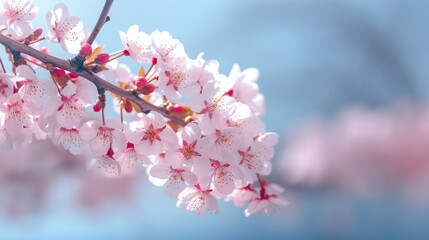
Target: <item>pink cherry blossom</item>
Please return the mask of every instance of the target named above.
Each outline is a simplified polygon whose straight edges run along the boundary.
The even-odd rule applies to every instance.
[[[74,128],[70,129],[68,129],[61,127],[60,129],[56,131],[55,137],[53,139],[54,144],[56,144],[63,147],[65,150],[69,150],[72,154],[76,155],[81,153],[83,149],[84,145],[84,142],[81,137],[79,133],[79,129]]]
[[[224,197],[233,192],[235,188],[241,184],[237,179],[241,179],[242,172],[240,170],[235,164],[225,163],[215,160],[211,160],[212,171],[210,174],[212,182],[212,187],[215,194],[219,195]]]
[[[55,87],[49,82],[43,80],[39,80],[36,75],[34,71],[29,66],[25,65],[21,65],[16,68],[16,75],[18,76],[12,79],[19,87],[19,93],[21,98],[26,106],[33,111],[39,112],[45,103],[49,96],[53,96],[56,92]]]
[[[201,131],[199,127],[196,123],[189,123],[176,134],[179,136],[179,144],[176,148],[172,148],[166,152],[165,156],[166,162],[176,167],[184,165],[188,166],[189,168],[193,166],[194,162],[201,162],[206,161],[202,157],[203,152],[205,147],[203,144],[204,141],[200,141],[202,136]]]
[[[174,168],[165,164],[158,164],[150,167],[148,171],[150,178],[151,182],[157,186],[161,186],[165,185],[165,193],[168,197],[173,198],[177,198],[180,192],[181,192],[188,186],[192,186],[197,183],[197,179],[195,175],[186,168]]]
[[[187,58],[186,52],[185,52],[183,44],[178,40],[173,38],[170,33],[165,31],[161,32],[159,30],[155,30],[150,36],[152,40],[152,48],[154,53],[154,57],[158,58],[158,62],[157,66],[159,66],[163,69],[167,70],[172,68],[176,62],[180,59]]]
[[[46,15],[47,22],[49,26],[49,32],[47,38],[53,42],[60,43],[61,47],[68,52],[75,54],[79,52],[81,48],[81,44],[84,40],[84,26],[81,20],[77,17],[73,16],[69,16],[67,5],[60,3],[54,6],[53,10],[49,11]]]
[[[234,64],[229,75],[228,80],[223,82],[228,90],[227,93],[238,101],[243,103],[249,106],[255,114],[259,115],[264,112],[264,99],[263,95],[259,92],[259,88],[256,82],[259,77],[259,71],[254,68],[248,68],[241,72],[238,64]]]
[[[146,61],[150,61],[152,57],[151,47],[151,37],[145,33],[140,31],[138,25],[131,25],[126,33],[121,31],[120,34],[121,40],[124,47],[128,52],[132,58],[138,62],[142,63]]]
[[[177,136],[172,129],[166,126],[165,121],[162,115],[156,112],[152,112],[147,115],[143,114],[140,115],[140,119],[138,121],[134,121],[130,123],[130,130],[125,131],[126,137],[128,141],[134,144],[136,152],[140,154],[148,156],[161,153],[165,150],[177,144]]]
[[[19,136],[22,132],[28,132],[31,128],[32,124],[32,120],[30,114],[30,110],[24,106],[23,102],[16,93],[8,98],[8,101],[5,102],[2,107],[2,111],[5,113],[4,118],[4,127],[8,133],[15,137]]]
[[[80,127],[79,132],[81,137],[84,141],[89,143],[90,149],[94,156],[100,156],[106,154],[110,148],[112,148],[118,151],[124,150],[126,147],[126,142],[124,134],[120,128],[120,123],[112,121],[107,123],[105,126],[96,121],[92,120],[87,122]]]
[[[190,99],[189,105],[193,111],[201,114],[200,117],[204,117],[209,119],[211,123],[214,127],[219,127],[225,125],[229,111],[233,108],[236,103],[235,99],[229,96],[225,95],[225,91],[221,89],[220,80],[227,77],[219,75],[216,80],[211,80],[206,83],[202,89],[202,93],[197,93],[191,96]],[[200,122],[204,122],[207,120],[200,120]]]
[[[213,80],[214,78],[220,74],[219,71],[219,65],[218,61],[214,60],[205,60],[203,57],[204,53],[200,53],[197,57],[197,59],[193,60],[193,65],[196,66],[194,77],[195,77],[196,81],[200,86],[202,88],[209,80]]]
[[[278,209],[284,207],[290,204],[284,197],[279,195],[285,190],[277,184],[269,183],[262,183],[262,188],[260,191],[260,196],[252,200],[249,204],[245,210],[245,215],[248,217],[253,214],[258,213],[270,214],[274,213]]]
[[[233,163],[237,163],[239,160],[236,154],[240,146],[240,142],[245,139],[243,133],[240,128],[236,127],[230,127],[226,126],[221,129],[216,129],[211,126],[207,121],[200,123],[201,128],[205,134],[205,136],[202,140],[206,146],[207,150],[207,154],[210,158],[215,159],[228,159],[228,162]]]
[[[217,201],[211,194],[212,190],[208,189],[202,189],[198,184],[194,187],[188,187],[179,194],[177,203],[177,207],[191,211],[193,211],[200,215],[204,214],[207,212],[213,212],[213,211],[217,214],[219,213],[219,209]]]
[[[139,154],[135,151],[134,144],[130,143],[127,143],[127,145],[126,149],[120,150],[115,153],[114,158],[120,164],[122,169],[128,169],[133,168],[137,166],[141,166],[141,167],[149,165],[150,163],[149,159],[146,156]]]
[[[235,206],[240,207],[241,207],[247,204],[252,200],[258,197],[258,192],[254,189],[249,186],[251,185],[249,185],[245,187],[239,187],[235,189],[234,190],[227,198],[226,200],[232,200]]]
[[[256,174],[267,175],[271,173],[272,169],[272,165],[270,161],[274,154],[274,150],[273,146],[277,143],[278,135],[274,133],[267,133],[263,135],[256,138],[252,138],[252,142],[244,141],[237,153],[240,155],[240,161],[239,163],[245,177],[243,178],[244,184],[246,181],[250,184],[256,179]]]
[[[34,5],[33,0],[4,0],[3,3],[4,10],[0,14],[0,25],[5,25],[14,38],[19,39],[25,38],[32,33],[32,26],[30,20],[34,19],[37,14],[39,9],[38,6]]]
[[[109,176],[118,176],[121,172],[121,167],[119,163],[113,158],[114,153],[112,149],[108,149],[110,150],[104,155],[91,159],[89,159],[86,163],[88,169],[92,169],[100,172],[104,175]]]
[[[55,121],[54,125],[58,124],[58,126],[63,127],[69,129],[80,126],[82,120],[85,114],[86,103],[76,96],[76,85],[70,82],[65,88],[61,90],[61,96],[58,96],[51,99],[50,103],[44,111],[44,119],[41,119],[41,122],[46,122],[45,119],[50,119],[50,121]],[[53,116],[51,119],[49,116]]]
[[[184,57],[183,61],[178,62],[171,67],[171,70],[165,71],[160,74],[159,81],[159,87],[160,89],[168,99],[175,102],[179,101],[182,95],[190,96],[200,91],[200,86],[196,80],[195,74],[198,74],[197,67],[193,65],[192,61],[188,60]]]
[[[253,214],[260,212],[261,213],[267,214],[271,214],[278,210],[278,209],[286,206],[290,203],[283,197],[275,195],[270,195],[272,196],[267,196],[264,198],[257,198],[250,202],[248,206],[245,210],[245,215],[248,217]]]

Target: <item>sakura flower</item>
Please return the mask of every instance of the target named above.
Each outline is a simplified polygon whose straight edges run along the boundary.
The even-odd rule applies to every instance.
[[[189,96],[196,93],[200,91],[200,87],[196,80],[197,66],[194,66],[191,61],[189,61],[185,58],[184,60],[176,64],[169,70],[162,72],[159,77],[159,88],[165,95],[169,100],[176,102],[180,100],[181,95]]]
[[[149,176],[152,183],[157,186],[161,186],[166,185],[165,189],[165,193],[168,197],[173,198],[177,198],[180,192],[181,192],[185,189],[187,185],[192,186],[197,183],[197,179],[195,175],[190,171],[186,168],[174,168],[165,164],[158,164],[154,165],[148,169]]]
[[[150,49],[151,41],[151,37],[145,33],[140,31],[138,25],[133,25],[128,29],[127,34],[121,31],[120,34],[121,40],[124,47],[128,52],[133,59],[140,63],[151,60],[152,56],[151,47]]]
[[[203,88],[201,93],[192,95],[190,98],[189,107],[195,112],[200,113],[202,117],[208,118],[209,122],[215,127],[219,127],[225,125],[229,111],[233,108],[236,103],[235,99],[231,97],[224,94],[225,91],[222,90],[219,81],[226,77],[222,75],[219,75],[216,80],[211,80],[206,83]],[[200,122],[204,122],[208,119],[198,121]]]
[[[256,174],[268,175],[272,171],[272,166],[270,161],[274,154],[273,143],[274,142],[270,142],[271,138],[266,135],[265,136],[258,138],[250,144],[243,144],[244,147],[240,148],[238,152],[240,156],[240,165],[246,177],[247,183],[252,183],[256,176]],[[276,136],[270,136],[273,138],[278,137],[275,133],[269,133]]]
[[[193,211],[199,215],[205,214],[206,212],[210,212],[214,211],[217,215],[219,213],[219,209],[217,201],[211,194],[212,190],[209,189],[203,190],[198,183],[195,187],[188,187],[179,194],[177,204],[176,204],[178,208],[187,209],[185,210]]]
[[[109,176],[118,176],[121,172],[121,167],[119,163],[113,158],[114,153],[112,149],[110,148],[105,155],[99,156],[93,159],[88,160],[87,163],[87,168],[90,169],[94,169],[95,167],[95,170],[101,171],[102,174]]]
[[[279,195],[285,190],[283,188],[276,184],[269,183],[269,184],[263,181],[262,185],[262,189],[260,191],[260,197],[253,199],[245,210],[245,214],[248,218],[252,214],[260,212],[266,214],[271,214],[280,208],[284,207],[290,204],[284,197]]]
[[[81,153],[83,149],[84,145],[84,143],[79,133],[79,129],[74,128],[70,129],[64,128],[63,127],[56,131],[56,135],[53,139],[54,144],[56,144],[62,147],[66,150],[68,150],[73,154],[75,155]]]
[[[222,163],[216,160],[211,160],[212,172],[211,174],[212,180],[213,189],[215,193],[221,196],[225,196],[233,192],[237,185],[241,184],[235,179],[241,179],[242,174],[240,170],[236,165],[227,163]]]
[[[68,9],[64,3],[60,3],[55,5],[53,9],[46,14],[46,18],[49,26],[49,31],[47,37],[50,41],[60,43],[61,47],[69,53],[76,54],[80,51],[81,47],[81,43],[83,42],[85,35],[84,30],[84,26],[81,20],[77,17],[73,16],[69,16]]]
[[[125,137],[121,129],[121,123],[112,121],[105,125],[103,125],[96,121],[92,120],[87,122],[79,128],[79,132],[81,137],[85,142],[89,142],[89,146],[92,153],[97,156],[105,155],[108,151],[111,148],[119,150],[124,150],[126,147],[126,142]]]
[[[33,0],[4,0],[3,3],[4,10],[0,14],[0,25],[5,25],[14,38],[19,39],[25,38],[32,33],[32,26],[30,20],[34,19],[37,14],[39,9],[38,6],[34,5]]]
[[[126,137],[128,141],[134,144],[136,152],[140,154],[148,156],[155,154],[159,154],[177,144],[177,136],[172,129],[166,126],[165,120],[162,115],[156,112],[152,112],[147,115],[143,114],[140,115],[140,119],[138,121],[134,121],[130,123],[130,129],[125,131]]]
[[[207,154],[210,158],[215,159],[228,160],[229,163],[237,163],[239,159],[235,152],[239,149],[241,143],[245,138],[240,128],[236,127],[231,127],[227,126],[220,129],[216,129],[211,126],[209,122],[205,121],[200,121],[200,126],[202,130],[206,136],[202,139],[207,149]]]
[[[286,206],[290,204],[289,203],[284,197],[275,195],[268,195],[262,198],[255,198],[254,200],[250,202],[248,206],[245,210],[245,215],[248,217],[253,214],[256,213],[261,212],[265,214],[271,214],[278,210],[278,209]]]
[[[173,65],[179,59],[187,57],[183,44],[178,40],[173,38],[169,33],[165,31],[161,32],[158,30],[153,31],[150,36],[152,39],[152,48],[154,52],[155,56],[158,60],[158,66],[164,69],[170,69]]]
[[[214,78],[219,75],[219,64],[218,62],[214,60],[210,60],[206,61],[207,60],[203,59],[203,54],[205,53],[200,53],[197,57],[197,59],[193,60],[193,65],[196,66],[194,77],[195,77],[196,81],[200,86],[201,88],[210,80],[216,79]]]
[[[17,84],[19,88],[19,92],[21,99],[23,99],[25,105],[31,110],[36,112],[40,111],[49,96],[53,96],[56,92],[55,88],[52,83],[48,83],[45,81],[38,79],[34,71],[29,66],[25,65],[21,65],[16,68],[16,73],[17,77],[13,78],[13,81]]]
[[[252,200],[258,197],[258,195],[257,191],[250,187],[250,185],[245,186],[247,187],[240,187],[236,188],[230,195],[229,194],[226,200],[232,200],[235,206],[240,207],[244,206],[244,205],[249,203]]]
[[[196,123],[189,123],[183,128],[178,131],[179,141],[179,146],[173,148],[166,152],[165,157],[165,161],[173,166],[179,167],[184,164],[189,167],[193,166],[196,161],[198,163],[206,160],[202,159],[203,150],[206,146],[203,145],[203,141],[200,141],[201,137],[201,131],[199,127]]]
[[[10,96],[7,102],[4,103],[1,110],[5,113],[4,118],[4,127],[8,133],[15,137],[19,136],[21,133],[28,132],[31,128],[33,123],[29,113],[30,113],[30,110],[24,106],[23,102],[17,94]]]
[[[229,112],[229,115],[226,120],[227,125],[231,127],[236,127],[240,128],[243,133],[247,136],[253,137],[265,131],[265,127],[263,123],[247,105],[240,102],[235,103],[232,108]]]
[[[146,156],[139,154],[135,151],[134,144],[130,143],[127,143],[127,148],[121,151],[117,151],[114,156],[114,157],[119,164],[124,168],[132,168],[138,166],[144,166],[150,164],[149,160]]]
[[[63,127],[69,129],[80,126],[81,121],[84,116],[85,112],[86,103],[76,96],[76,84],[69,82],[66,87],[61,90],[62,95],[51,98],[50,103],[43,109],[43,113],[40,118],[39,124],[42,129],[49,129],[53,130],[52,127],[57,126]]]
[[[259,92],[259,88],[256,82],[259,76],[259,71],[255,68],[248,68],[241,72],[238,64],[234,64],[227,81],[224,81],[224,83],[229,90],[227,91],[228,95],[235,98],[239,102],[241,102],[249,106],[252,110],[252,111],[258,115],[262,114],[264,109],[263,107],[264,103],[264,99],[263,95]]]

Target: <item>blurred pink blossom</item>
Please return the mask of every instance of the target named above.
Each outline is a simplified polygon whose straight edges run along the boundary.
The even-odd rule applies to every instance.
[[[73,202],[88,210],[94,209],[112,201],[130,201],[137,178],[136,177],[124,175],[116,178],[108,179],[95,172],[88,171],[85,167],[86,156],[82,155],[76,156],[65,150],[59,148],[50,141],[43,140],[33,142],[24,149],[0,152],[0,214],[15,218],[28,214],[43,212],[47,205],[50,198],[58,193],[55,188],[64,181],[73,186],[66,190],[67,198],[71,198]]]
[[[372,196],[383,193],[399,190],[409,197],[415,200],[426,200],[429,196],[429,190],[426,185],[429,181],[429,109],[410,105],[402,105],[391,110],[371,110],[360,107],[354,107],[346,110],[331,122],[316,120],[304,126],[296,132],[292,136],[286,144],[281,156],[281,171],[285,181],[294,185],[316,187],[329,187],[343,190],[364,196]]]

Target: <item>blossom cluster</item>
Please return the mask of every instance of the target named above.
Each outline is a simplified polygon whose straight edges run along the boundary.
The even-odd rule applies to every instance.
[[[55,62],[44,64],[25,55],[17,55],[13,48],[9,46],[14,65],[13,74],[0,73],[0,143],[2,147],[12,149],[22,148],[31,143],[33,139],[51,139],[53,143],[75,154],[89,153],[92,157],[87,161],[88,168],[97,170],[106,175],[115,176],[131,172],[134,168],[145,167],[148,177],[153,184],[164,187],[166,196],[177,199],[177,207],[203,214],[207,212],[218,212],[217,199],[231,200],[238,206],[249,204],[245,212],[246,216],[259,212],[269,213],[289,203],[280,194],[283,188],[262,178],[272,172],[271,160],[274,154],[273,146],[278,142],[277,134],[266,131],[260,117],[263,112],[264,98],[257,85],[258,70],[253,68],[241,71],[239,65],[234,65],[229,75],[220,74],[218,61],[205,60],[202,53],[193,60],[186,54],[183,44],[167,32],[156,30],[149,34],[142,31],[134,24],[125,32],[120,32],[123,49],[113,54],[102,53],[102,48],[88,43],[84,25],[78,17],[70,16],[65,4],[58,4],[46,14],[49,31],[45,37],[41,37],[42,29],[34,29],[30,22],[36,15],[38,8],[31,0],[4,0],[0,19],[4,29],[3,34],[28,45],[47,39],[54,43],[59,43],[64,50],[86,60],[82,67],[144,100],[162,109],[164,114],[156,111],[143,111],[132,100],[119,95],[114,95],[114,107],[120,114],[120,120],[105,118],[106,97],[101,89],[79,75],[79,69],[70,72],[55,66]],[[116,62],[119,57],[129,57],[142,65],[137,74],[133,74],[129,66]],[[49,71],[52,79],[38,79],[34,64]],[[101,120],[94,112],[101,112]]]

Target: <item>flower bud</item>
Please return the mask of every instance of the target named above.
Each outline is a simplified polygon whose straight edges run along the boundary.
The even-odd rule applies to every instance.
[[[124,101],[123,104],[124,109],[127,113],[131,113],[133,109],[132,105],[130,101]]]
[[[90,44],[86,43],[84,44],[83,44],[81,49],[79,53],[80,56],[85,57],[91,54],[92,52],[92,48]]]
[[[145,78],[141,77],[138,77],[134,79],[134,83],[137,87],[138,88],[142,88],[147,84],[147,80]]]
[[[181,105],[175,104],[177,105],[174,105],[172,109],[173,111],[173,112],[177,113],[181,113],[184,109],[182,105]]]
[[[150,93],[154,92],[155,88],[155,85],[154,84],[150,84],[150,83],[146,85],[145,86],[142,91],[142,94],[147,95],[152,94]]]
[[[66,74],[64,69],[59,68],[55,68],[53,71],[54,75],[59,78],[61,78],[65,77]]]
[[[95,63],[103,65],[107,63],[108,62],[110,58],[109,54],[106,53],[102,53],[98,55],[94,60]]]
[[[123,49],[123,54],[126,56],[130,56],[130,52],[129,51],[125,49],[124,51]]]
[[[152,58],[152,63],[153,65],[157,64],[157,58],[153,57],[155,58]]]
[[[35,39],[38,39],[41,35],[43,33],[43,29],[41,28],[36,28],[38,29],[34,30],[33,35]]]
[[[93,111],[96,112],[100,112],[102,108],[101,102],[100,101],[96,101],[98,102],[93,106]]]

